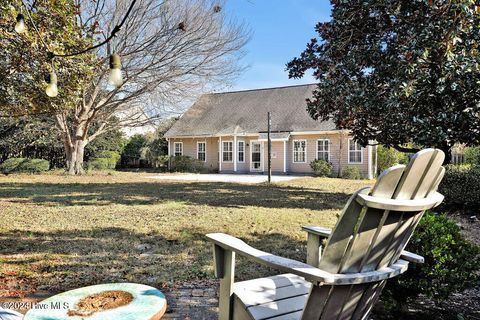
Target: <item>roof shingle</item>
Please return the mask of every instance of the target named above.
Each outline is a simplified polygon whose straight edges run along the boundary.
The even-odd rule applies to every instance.
[[[301,132],[306,131],[329,131],[336,130],[334,123],[330,121],[323,122],[313,120],[306,110],[306,99],[311,97],[315,84],[284,87],[221,93],[208,94],[201,96],[197,101],[172,127],[165,135],[166,137],[224,135],[265,132],[267,128],[267,112],[271,111],[272,123],[272,131]]]

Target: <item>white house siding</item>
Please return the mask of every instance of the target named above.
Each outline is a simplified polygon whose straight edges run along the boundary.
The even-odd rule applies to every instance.
[[[340,174],[340,168],[344,168],[347,166],[357,166],[364,177],[368,177],[368,148],[362,148],[363,163],[359,164],[348,163],[348,141],[349,137],[345,134],[338,133],[318,134],[310,134],[298,135],[292,134],[289,139],[285,144],[286,148],[286,164],[284,164],[284,141],[272,141],[272,172],[277,173],[283,173],[285,165],[287,173],[304,173],[309,174],[313,172],[310,166],[311,161],[317,158],[317,140],[322,139],[330,139],[330,161],[333,166],[333,171],[334,175]],[[183,155],[197,158],[197,141],[207,141],[207,157],[205,165],[208,169],[214,171],[219,169],[218,161],[219,153],[219,141],[234,141],[234,136],[224,136],[220,137],[194,138],[170,138],[170,154],[174,155],[174,142],[183,142]],[[255,141],[259,138],[255,136],[237,136],[236,141],[245,141],[245,162],[241,163],[237,161],[236,172],[241,173],[250,172],[251,154],[251,141]],[[297,163],[293,162],[293,140],[306,140],[306,159],[305,163]],[[221,172],[234,172],[234,162],[221,162]],[[268,159],[267,150],[267,142],[263,142],[264,158],[264,172],[267,172],[267,163]],[[233,158],[238,158],[238,145],[234,149],[237,153]],[[221,153],[219,158],[223,159]]]

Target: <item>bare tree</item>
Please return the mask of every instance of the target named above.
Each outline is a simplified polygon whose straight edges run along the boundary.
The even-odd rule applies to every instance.
[[[56,114],[56,122],[63,138],[67,162],[67,171],[71,174],[82,174],[84,149],[86,145],[105,132],[120,127],[131,127],[140,126],[179,112],[178,107],[199,94],[218,86],[228,84],[242,71],[239,61],[242,54],[242,48],[250,36],[244,25],[228,19],[225,13],[220,10],[222,4],[208,0],[141,0],[136,3],[123,28],[109,44],[98,51],[98,66],[95,67],[96,77],[83,91],[82,98],[75,108],[67,109]],[[87,3],[77,0],[80,10],[79,23],[83,25],[98,25],[103,27],[102,32],[105,38],[124,16],[131,2],[127,0],[100,0]],[[107,84],[109,57],[114,51],[121,56],[124,81],[120,87],[114,88]]]

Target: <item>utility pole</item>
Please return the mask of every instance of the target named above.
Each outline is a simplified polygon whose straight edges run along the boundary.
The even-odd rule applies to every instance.
[[[272,113],[268,112],[268,131],[267,135],[268,143],[268,182],[270,185],[271,181],[271,147],[272,149],[271,140],[271,114]]]

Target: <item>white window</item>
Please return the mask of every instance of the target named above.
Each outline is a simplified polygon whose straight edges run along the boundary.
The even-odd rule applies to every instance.
[[[349,149],[348,162],[351,163],[361,164],[363,161],[363,149],[361,145],[353,139],[352,138],[348,140],[348,147]]]
[[[320,139],[322,140],[317,140],[317,159],[319,160],[323,160],[328,162],[330,157],[329,155],[330,151],[329,147],[330,143],[330,140],[326,139]]]
[[[222,155],[223,162],[232,162],[233,160],[233,142],[231,141],[224,141],[222,144],[223,148],[222,152],[223,156]]]
[[[245,142],[243,141],[238,141],[238,162],[242,162],[241,163],[245,162]]]
[[[306,161],[306,140],[294,140],[293,143],[293,162],[298,163],[305,163]]]
[[[174,145],[174,156],[182,156],[183,154],[183,143],[181,142],[175,142]]]
[[[206,161],[206,143],[204,142],[197,142],[197,159],[201,161]]]

